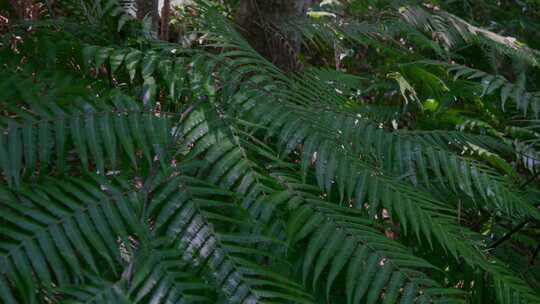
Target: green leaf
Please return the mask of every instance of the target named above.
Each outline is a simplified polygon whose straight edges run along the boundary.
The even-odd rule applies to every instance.
[[[152,77],[146,77],[145,79],[144,77],[143,89],[142,98],[143,104],[146,109],[151,109],[155,101],[157,89],[156,80]]]
[[[96,52],[95,65],[97,69],[100,69],[103,64],[108,61],[107,60],[112,50],[112,48],[110,48],[100,47]]]
[[[512,92],[513,86],[513,85],[509,83],[507,83],[501,90],[501,106],[503,111],[505,111],[505,105],[507,100],[510,95],[511,90]]]
[[[45,174],[49,165],[50,156],[51,152],[51,148],[52,144],[50,139],[51,135],[50,125],[48,121],[41,120],[38,125],[38,153],[40,165],[40,173]]]
[[[88,142],[88,147],[95,161],[96,165],[98,174],[105,174],[105,163],[102,150],[102,144],[99,135],[101,132],[97,129],[96,120],[94,113],[90,112],[86,112],[85,123],[86,124],[85,129]]]
[[[22,143],[19,125],[11,121],[9,123],[8,132],[9,154],[9,160],[11,168],[6,172],[11,172],[10,174],[15,186],[18,187],[20,183],[20,173],[22,165],[22,158],[23,154],[22,149]]]
[[[72,116],[70,123],[71,138],[74,144],[84,168],[87,170],[89,169],[89,164],[87,150],[86,141],[86,133],[83,129],[83,121],[80,114],[76,112],[76,114]]]
[[[400,272],[394,272],[391,279],[390,280],[384,294],[384,299],[383,304],[387,304],[396,303],[400,292],[400,289],[403,284],[404,279],[405,279],[404,275]]]
[[[347,263],[355,251],[355,247],[356,245],[354,241],[350,239],[345,240],[345,245],[341,247],[341,249],[335,257],[333,258],[327,281],[326,289],[327,299],[329,298],[329,294],[333,283],[340,272]]]
[[[366,303],[372,304],[377,302],[379,298],[381,292],[383,288],[392,274],[393,268],[390,263],[385,263],[377,273],[371,285],[367,296]]]
[[[142,52],[141,52],[137,50],[134,50],[130,52],[125,56],[125,66],[129,74],[131,82],[132,81],[133,81],[135,77],[137,69],[138,64],[142,57]]]
[[[364,269],[363,274],[357,284],[354,288],[354,299],[352,303],[357,303],[364,298],[365,293],[367,292],[371,283],[374,279],[373,278],[376,274],[379,269],[380,258],[376,255],[372,253],[367,261]]]
[[[121,49],[117,49],[112,52],[109,59],[111,72],[111,73],[115,73],[122,64],[124,62],[124,58],[126,58],[126,54],[125,50]]]
[[[310,267],[316,256],[323,245],[328,239],[331,235],[333,231],[333,226],[331,223],[325,222],[321,228],[316,231],[315,237],[312,237],[310,241],[306,250],[306,256],[304,260],[303,267],[303,282],[306,282]]]
[[[327,265],[335,253],[339,248],[343,246],[343,242],[345,241],[345,237],[342,233],[336,232],[329,242],[325,245],[320,254],[316,262],[313,280],[313,287],[314,289],[320,275],[323,270]]]

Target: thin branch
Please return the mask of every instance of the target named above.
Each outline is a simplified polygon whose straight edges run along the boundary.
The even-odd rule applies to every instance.
[[[526,219],[515,227],[509,232],[505,234],[505,235],[488,246],[488,249],[492,249],[498,246],[504,242],[508,239],[514,234],[518,232],[523,228],[529,223],[531,222],[531,219]],[[540,171],[539,171],[520,186],[519,189],[522,190],[529,184],[535,180],[540,174]],[[533,262],[540,248],[540,244],[539,244],[533,257],[531,263]]]
[[[504,242],[508,239],[513,235],[518,232],[529,223],[530,220],[528,219],[519,224],[515,227],[509,232],[505,234],[505,235],[488,246],[488,249],[492,249],[498,246]]]
[[[534,181],[539,175],[540,177],[540,169],[539,171],[526,181],[518,188],[521,190],[522,190],[528,185]]]
[[[539,243],[536,248],[534,252],[532,258],[531,256],[530,264],[533,265],[535,261],[535,260],[540,252],[540,243]]]

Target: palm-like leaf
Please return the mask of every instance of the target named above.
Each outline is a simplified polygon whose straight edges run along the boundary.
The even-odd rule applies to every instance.
[[[336,69],[314,68],[292,75],[281,71],[253,49],[228,19],[222,5],[197,0],[187,18],[195,29],[200,44],[190,49],[154,40],[151,35],[138,35],[145,25],[131,19],[116,1],[61,1],[68,19],[35,23],[36,30],[20,34],[27,39],[22,46],[0,47],[4,69],[0,74],[0,146],[0,300],[7,303],[379,303],[462,303],[466,302],[533,303],[540,301],[530,274],[521,277],[499,248],[486,245],[508,225],[540,221],[534,199],[535,191],[517,184],[535,182],[524,174],[538,172],[538,121],[520,121],[503,128],[484,116],[465,119],[456,124],[458,131],[416,129],[426,98],[438,98],[451,108],[460,99],[479,98],[486,101],[496,92],[504,101],[513,99],[517,114],[537,114],[536,96],[523,90],[525,79],[516,86],[504,78],[460,65],[422,59],[460,59],[458,45],[476,45],[536,65],[537,52],[444,12],[410,6],[398,8],[379,3],[370,9],[362,0],[349,3],[367,17],[361,23],[352,15],[311,12],[309,18],[285,26],[302,30],[310,52],[334,52]],[[356,48],[363,50],[367,62],[378,63],[361,77],[341,69]],[[513,236],[512,242],[527,247],[538,232],[532,228]],[[467,93],[464,78],[481,80],[477,97]],[[372,22],[380,11],[384,17],[380,24]],[[47,61],[41,62],[36,55],[47,53]],[[390,63],[378,65],[382,55]]]

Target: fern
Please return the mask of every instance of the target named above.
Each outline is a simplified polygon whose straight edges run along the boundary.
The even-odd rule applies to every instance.
[[[534,86],[535,72],[522,66],[516,82],[498,72],[508,58],[536,65],[538,52],[434,7],[397,6],[393,1],[357,1],[313,8],[306,17],[266,29],[302,32],[306,48],[298,59],[306,70],[286,74],[256,51],[229,19],[234,4],[197,0],[181,15],[196,30],[197,43],[187,47],[159,40],[147,32],[147,20],[133,20],[117,1],[62,1],[52,7],[63,18],[47,19],[10,28],[10,35],[22,37],[19,43],[1,39],[0,98],[0,300],[6,303],[503,303],[539,303],[534,271],[522,275],[523,266],[532,263],[540,214],[537,207],[538,121],[522,118],[536,115],[536,95],[523,89]],[[479,45],[490,57],[479,60],[458,47]],[[443,126],[429,125],[442,116],[448,117]],[[495,69],[493,74],[484,73],[487,64]],[[500,108],[490,101],[502,99]]]
[[[485,29],[477,27],[456,16],[444,11],[435,13],[428,12],[424,8],[408,6],[400,8],[400,14],[406,22],[424,31],[432,33],[448,47],[453,48],[464,43],[479,43],[483,46],[496,48],[501,53],[518,58],[525,61],[534,66],[538,65],[538,51],[530,48],[511,37],[505,37]]]
[[[478,81],[482,88],[481,96],[498,94],[500,97],[500,105],[503,111],[504,111],[508,100],[513,100],[516,109],[520,111],[526,116],[531,114],[537,117],[540,111],[540,100],[536,92],[528,92],[521,86],[512,83],[500,75],[493,75],[474,69],[465,66],[448,64],[440,62],[426,62],[426,63],[444,67],[448,72],[454,75],[453,77],[454,81],[461,78],[472,81]]]
[[[136,218],[126,199],[122,199],[113,205],[111,201],[95,182],[76,179],[69,181],[56,181],[43,185],[41,189],[22,188],[16,195],[3,188],[3,209],[2,218],[7,226],[3,233],[2,248],[2,273],[15,281],[18,288],[26,302],[32,302],[37,288],[31,277],[34,272],[42,286],[50,289],[54,283],[65,284],[83,279],[82,268],[83,263],[93,272],[98,273],[97,260],[101,260],[111,266],[120,260],[117,241],[113,236],[127,239],[127,225],[137,228]],[[4,289],[6,293],[1,296],[6,300],[13,297],[8,289]],[[83,248],[82,256],[75,252]],[[54,272],[50,273],[49,267]]]
[[[47,166],[51,165],[53,159],[56,160],[56,167],[60,174],[68,172],[67,165],[68,153],[77,155],[85,169],[103,174],[107,173],[104,166],[107,162],[113,170],[117,169],[121,158],[125,159],[124,165],[130,164],[136,166],[137,160],[136,150],[142,150],[144,155],[148,162],[153,161],[153,157],[157,157],[164,161],[165,156],[162,147],[166,146],[171,136],[168,131],[171,127],[171,119],[165,115],[156,117],[154,113],[141,111],[134,103],[129,104],[128,100],[122,102],[119,95],[117,108],[108,107],[100,111],[89,105],[82,109],[75,107],[71,108],[69,113],[60,113],[49,119],[36,120],[30,118],[19,123],[12,120],[5,129],[7,134],[1,137],[3,145],[0,151],[0,160],[9,185],[18,185],[22,177],[39,176],[47,172]],[[36,163],[40,163],[40,170],[35,172]],[[91,164],[89,159],[94,160]]]
[[[437,297],[453,297],[460,294],[450,290],[440,289],[437,284],[418,270],[427,270],[433,267],[420,259],[414,257],[403,248],[396,247],[392,242],[381,236],[379,232],[370,227],[371,222],[351,216],[350,209],[335,206],[323,201],[313,194],[304,192],[296,187],[301,186],[301,182],[282,175],[280,180],[287,185],[289,194],[294,197],[289,206],[292,210],[292,214],[287,231],[292,242],[297,242],[306,237],[310,238],[303,267],[304,281],[311,271],[314,271],[313,284],[315,284],[324,268],[330,267],[326,287],[326,293],[327,297],[334,281],[343,269],[347,269],[347,279],[346,294],[348,303],[357,303],[361,299],[365,297],[368,304],[376,301],[382,288],[386,288],[384,301],[393,302],[401,295],[401,301],[407,303],[419,295],[418,301],[432,301],[437,302]],[[338,252],[335,256],[331,256],[331,252]],[[386,248],[393,248],[389,252]]]

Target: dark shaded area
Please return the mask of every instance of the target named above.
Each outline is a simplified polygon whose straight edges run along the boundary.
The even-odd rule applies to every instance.
[[[296,31],[287,29],[284,25],[291,20],[302,17],[312,3],[312,0],[296,0],[292,1],[282,0],[242,0],[236,16],[236,22],[247,39],[256,50],[279,67],[286,71],[296,71],[301,69],[301,65],[298,59],[300,51],[301,44],[299,35]]]

